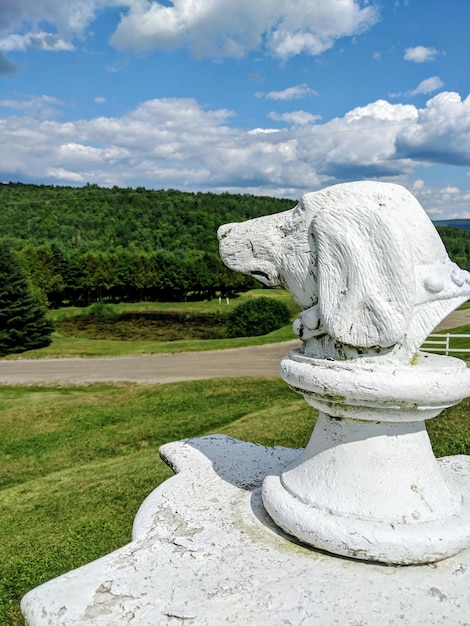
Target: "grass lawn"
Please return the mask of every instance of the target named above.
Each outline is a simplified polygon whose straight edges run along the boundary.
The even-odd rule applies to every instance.
[[[280,329],[259,337],[245,337],[229,339],[195,340],[160,341],[142,340],[138,341],[110,340],[64,337],[58,333],[54,333],[51,345],[45,348],[24,352],[19,355],[9,355],[6,359],[15,359],[26,358],[31,359],[69,357],[95,357],[149,354],[176,353],[180,352],[218,350],[266,344],[292,340],[297,338],[289,324]]]
[[[158,457],[158,446],[165,442],[217,432],[267,444],[282,443],[292,446],[305,445],[316,414],[282,382],[274,379],[215,380],[150,386],[30,387],[0,387],[0,417],[2,432],[0,448],[0,625],[23,624],[18,602],[26,591],[51,578],[120,547],[129,541],[133,519],[145,496],[172,473]]]
[[[309,438],[316,416],[315,411],[278,379],[218,379],[150,386],[28,387],[0,387],[0,418],[2,433],[0,448],[0,625],[23,625],[18,603],[26,591],[51,578],[110,552],[129,541],[133,519],[145,496],[172,473],[158,457],[158,446],[169,441],[217,432],[266,445],[304,446]],[[470,400],[448,411],[446,420],[438,418],[427,423],[437,456],[462,453],[470,454],[470,422],[467,418]]]

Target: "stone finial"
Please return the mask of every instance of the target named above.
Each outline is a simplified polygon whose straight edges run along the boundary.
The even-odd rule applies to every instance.
[[[306,356],[341,359],[384,356],[403,362],[410,362],[419,346],[440,321],[470,296],[470,274],[451,262],[436,230],[416,198],[404,188],[394,184],[374,182],[356,182],[338,185],[304,195],[292,210],[239,223],[222,226],[219,231],[221,257],[228,267],[253,276],[268,286],[284,288],[289,291],[302,310],[294,324],[294,329],[304,343],[303,351]]]

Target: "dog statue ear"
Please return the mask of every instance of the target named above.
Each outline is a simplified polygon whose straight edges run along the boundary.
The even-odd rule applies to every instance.
[[[393,346],[404,336],[410,320],[415,299],[415,277],[411,248],[401,227],[384,206],[351,206],[341,210],[329,207],[319,211],[312,221],[309,234],[313,239],[313,247],[317,255],[318,289],[320,316],[326,332],[335,340],[352,346],[367,348]]]

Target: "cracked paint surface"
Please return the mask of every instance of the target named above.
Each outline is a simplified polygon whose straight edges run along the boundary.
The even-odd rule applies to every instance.
[[[261,500],[260,485],[267,473],[278,473],[300,455],[300,450],[263,447],[218,435],[164,445],[162,453],[179,472],[155,490],[143,504],[135,522],[132,542],[111,554],[34,589],[23,600],[22,607],[29,626],[88,626],[177,624],[208,625],[220,624],[297,625],[318,623],[323,626],[359,623],[364,626],[411,624],[415,626],[470,626],[470,550],[430,566],[391,567],[336,557],[305,546],[280,531],[265,512]],[[454,457],[464,480],[470,479],[470,457]]]

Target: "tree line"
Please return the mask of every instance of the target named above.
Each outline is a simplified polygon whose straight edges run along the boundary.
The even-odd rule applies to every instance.
[[[292,208],[296,201],[246,194],[231,194],[193,193],[174,190],[149,190],[142,188],[104,188],[94,185],[74,187],[9,183],[0,185],[0,225],[1,241],[10,247],[19,260],[28,280],[32,293],[44,306],[84,305],[100,301],[165,301],[212,297],[218,293],[226,295],[258,285],[253,279],[228,270],[222,263],[218,254],[217,228],[223,223],[244,220]],[[440,225],[438,229],[450,255],[462,268],[470,270],[470,232]]]
[[[211,299],[218,293],[228,295],[254,287],[253,279],[231,271],[222,264],[215,253],[193,250],[177,253],[160,249],[153,252],[135,251],[118,248],[114,251],[70,251],[66,254],[55,243],[36,246],[27,243],[17,254],[29,280],[32,292],[43,305],[53,307],[76,305],[85,306],[94,302],[181,301],[191,299]]]

